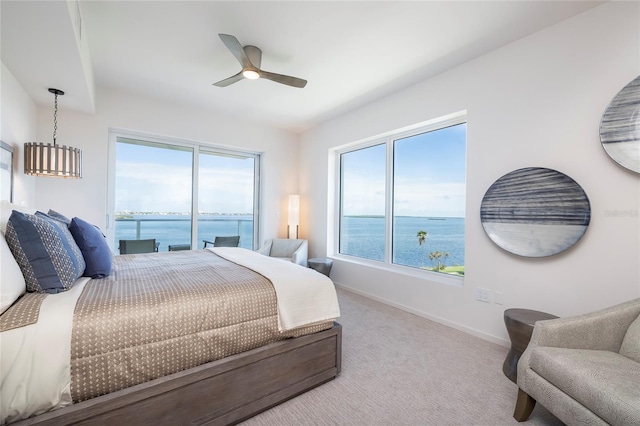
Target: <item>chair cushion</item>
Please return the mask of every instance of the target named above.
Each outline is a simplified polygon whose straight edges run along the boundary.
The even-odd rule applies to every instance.
[[[292,240],[283,239],[281,240],[274,240],[272,244],[270,255],[272,257],[277,257],[284,258],[286,257],[291,258],[294,252],[299,248],[301,244],[300,240],[290,239]]]
[[[86,267],[83,275],[92,278],[102,278],[108,276],[111,272],[113,255],[102,232],[95,226],[79,218],[75,217],[71,221],[69,229],[82,253],[86,263]]]
[[[8,220],[5,236],[8,245],[22,272],[25,279],[27,290],[32,292],[57,293],[70,289],[84,271],[85,263],[81,252],[69,231],[64,224],[44,216],[25,214],[14,210]]]
[[[624,338],[619,352],[620,354],[637,362],[640,363],[640,315],[630,326],[627,331]]]
[[[640,364],[614,352],[579,349],[572,349],[548,347],[537,347],[531,351],[530,365],[531,369],[569,396],[590,410],[595,414],[610,424],[640,424]]]

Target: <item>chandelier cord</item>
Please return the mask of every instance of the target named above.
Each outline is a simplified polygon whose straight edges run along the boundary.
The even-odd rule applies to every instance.
[[[53,137],[53,141],[54,147],[56,144],[57,124],[57,120],[58,100],[58,95],[59,94],[55,93],[55,97],[54,106],[55,104],[54,111],[54,126]]]

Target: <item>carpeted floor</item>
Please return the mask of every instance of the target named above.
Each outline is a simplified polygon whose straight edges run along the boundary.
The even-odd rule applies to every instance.
[[[502,374],[502,364],[508,349],[495,344],[347,291],[338,290],[342,316],[339,321],[343,326],[343,349],[342,372],[338,378],[244,422],[242,426],[334,425],[518,425],[512,416],[518,387]],[[525,426],[563,424],[538,404]]]

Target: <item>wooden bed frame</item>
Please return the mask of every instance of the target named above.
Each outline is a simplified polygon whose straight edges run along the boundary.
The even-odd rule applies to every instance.
[[[341,372],[342,326],[336,322],[332,328],[318,333],[278,342],[141,384],[17,422],[11,425],[87,425],[91,424],[136,425],[221,425],[236,424],[285,401],[333,379]]]

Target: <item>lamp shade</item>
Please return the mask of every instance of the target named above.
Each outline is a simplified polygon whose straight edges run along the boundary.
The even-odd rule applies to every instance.
[[[29,175],[71,178],[82,178],[82,151],[78,148],[34,142],[24,144],[24,173]]]
[[[288,216],[288,238],[293,239],[297,239],[298,237],[299,213],[300,201],[300,195],[289,195]]]
[[[288,226],[295,226],[299,225],[299,219],[300,195],[289,195],[288,219]]]

